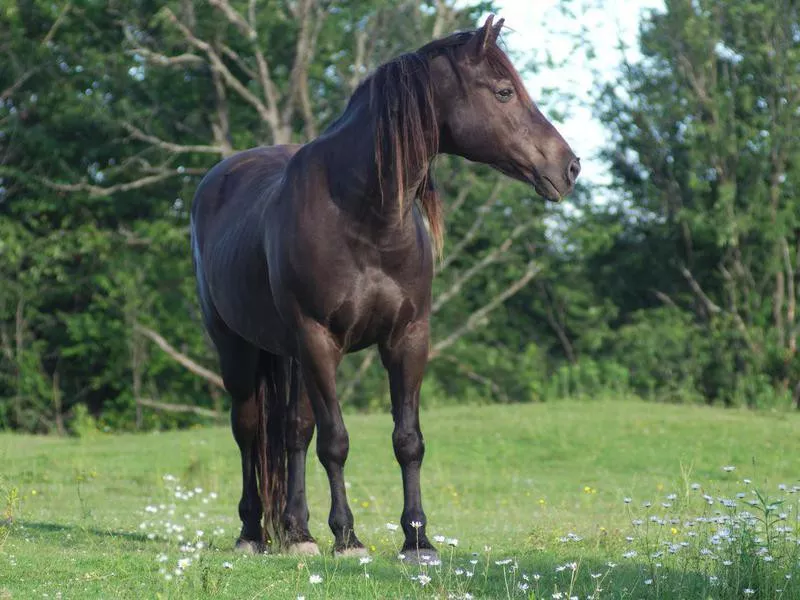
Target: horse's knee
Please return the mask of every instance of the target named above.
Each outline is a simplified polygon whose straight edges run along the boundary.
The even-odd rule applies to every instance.
[[[343,425],[338,425],[325,430],[321,428],[318,431],[317,453],[319,458],[323,465],[343,465],[347,458],[349,450],[349,436]]]
[[[424,442],[421,432],[416,428],[395,427],[393,434],[393,445],[396,458],[401,465],[422,461],[424,454]]]

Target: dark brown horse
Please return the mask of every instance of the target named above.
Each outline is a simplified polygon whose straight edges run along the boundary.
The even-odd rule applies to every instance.
[[[191,211],[192,248],[199,298],[207,330],[218,351],[223,381],[232,398],[232,431],[241,452],[243,490],[238,510],[243,526],[236,546],[247,551],[262,551],[267,544],[293,552],[318,553],[317,546],[309,531],[305,481],[306,453],[316,425],[318,456],[328,475],[331,495],[330,525],[336,555],[363,553],[347,500],[343,472],[350,444],[336,393],[335,371],[344,354],[377,344],[390,381],[394,451],[402,472],[404,503],[401,522],[405,537],[404,552],[410,560],[436,554],[426,535],[426,519],[421,503],[420,472],[424,448],[418,417],[419,393],[428,354],[433,254],[441,250],[443,230],[441,205],[429,175],[436,153],[449,153],[492,166],[509,176],[532,185],[545,198],[557,200],[570,192],[581,167],[573,151],[530,99],[517,72],[496,42],[503,24],[489,17],[479,30],[454,34],[383,64],[356,89],[344,112],[321,136],[307,144],[253,148],[227,158],[211,169],[198,187]]]

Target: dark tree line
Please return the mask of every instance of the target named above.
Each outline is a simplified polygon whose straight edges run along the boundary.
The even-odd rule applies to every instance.
[[[199,324],[188,246],[188,208],[198,179],[220,158],[253,145],[311,139],[336,117],[359,80],[382,61],[455,29],[472,27],[492,5],[487,1],[456,9],[450,0],[422,3],[399,0],[340,2],[333,0],[83,1],[0,0],[0,139],[0,428],[45,431],[80,428],[90,413],[112,428],[177,426],[222,413],[228,401],[215,374],[215,358]],[[438,184],[448,203],[445,257],[436,275],[433,356],[423,393],[425,403],[542,401],[571,396],[637,395],[647,400],[787,407],[800,378],[797,354],[800,239],[798,192],[800,93],[800,31],[796,1],[676,0],[643,21],[640,42],[644,60],[619,66],[618,79],[595,90],[594,105],[614,138],[606,152],[614,180],[603,204],[581,187],[565,207],[548,206],[531,191],[483,167],[443,157],[437,165]],[[388,391],[373,354],[365,351],[344,361],[341,393],[350,407],[386,410]]]

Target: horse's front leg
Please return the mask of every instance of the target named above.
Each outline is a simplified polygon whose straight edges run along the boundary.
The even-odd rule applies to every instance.
[[[419,393],[428,356],[429,338],[429,325],[427,321],[419,321],[408,326],[403,335],[392,344],[381,346],[381,357],[389,376],[394,426],[392,439],[395,455],[400,465],[404,491],[404,506],[400,522],[406,537],[402,551],[407,561],[421,562],[433,560],[438,556],[435,549],[428,539],[426,533],[426,518],[422,505],[420,483],[420,473],[424,452],[424,443],[419,423]]]
[[[355,535],[353,516],[347,501],[344,477],[344,467],[349,451],[349,439],[336,393],[335,371],[342,357],[341,349],[325,328],[316,322],[307,321],[302,324],[299,338],[300,360],[305,390],[311,403],[317,427],[317,454],[328,475],[331,498],[329,525],[335,537],[334,552],[336,556],[362,555],[366,553],[364,546]]]

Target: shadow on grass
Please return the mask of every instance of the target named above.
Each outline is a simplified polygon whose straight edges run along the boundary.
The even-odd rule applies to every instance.
[[[101,538],[118,539],[145,543],[157,541],[148,539],[146,534],[135,532],[104,529],[74,525],[26,521],[15,521],[10,528],[10,532],[19,534],[20,530],[44,534],[62,534],[66,533],[87,535]]]

